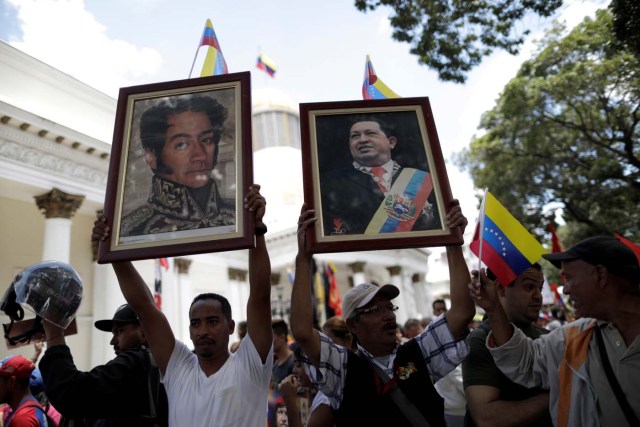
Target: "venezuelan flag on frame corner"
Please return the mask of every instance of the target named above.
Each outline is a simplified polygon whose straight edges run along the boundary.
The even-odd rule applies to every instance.
[[[543,254],[548,252],[540,244],[506,209],[491,193],[487,191],[484,203],[484,209],[470,246],[471,251],[477,256],[481,256],[481,261],[495,273],[501,283],[508,285],[534,263],[539,261]],[[482,225],[482,236],[479,230]],[[481,255],[480,254],[480,244],[482,244]]]
[[[376,99],[401,98],[400,96],[394,92],[379,79],[376,74],[370,59],[370,55],[367,55],[366,60],[363,85],[362,90],[363,100]]]
[[[260,53],[257,58],[256,67],[264,71],[272,77],[274,77],[277,70],[277,67],[273,61],[268,57],[264,54]]]
[[[228,74],[228,69],[212,24],[211,20],[207,19],[199,47],[208,46],[200,77]]]

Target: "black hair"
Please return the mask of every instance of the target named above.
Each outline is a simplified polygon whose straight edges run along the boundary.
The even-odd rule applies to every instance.
[[[395,136],[395,129],[393,125],[384,119],[381,115],[371,114],[361,114],[350,117],[351,124],[349,130],[353,124],[360,122],[374,122],[378,123],[380,128],[384,134],[388,137]]]
[[[213,128],[213,138],[215,146],[215,152],[213,162],[214,168],[217,162],[218,145],[224,130],[224,123],[228,116],[228,110],[216,100],[210,97],[202,95],[184,95],[162,100],[159,104],[147,109],[140,117],[140,139],[143,148],[151,150],[156,158],[156,168],[155,173],[169,173],[173,172],[162,162],[161,152],[164,146],[168,127],[168,118],[173,115],[177,115],[186,112],[206,113]]]
[[[190,306],[189,313],[194,304],[199,301],[211,299],[217,301],[221,304],[223,314],[229,322],[232,320],[232,310],[229,302],[224,296],[214,293],[203,293],[196,296],[193,300]]]
[[[272,321],[272,328],[274,335],[283,336],[288,336],[289,331],[287,323],[283,320],[279,319],[277,320]]]
[[[432,304],[432,308],[435,309],[436,304],[440,303],[444,305],[446,310],[446,303],[444,299],[435,299]]]

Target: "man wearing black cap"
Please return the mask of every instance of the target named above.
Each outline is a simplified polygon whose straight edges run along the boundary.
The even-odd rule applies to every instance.
[[[113,333],[111,343],[117,356],[106,364],[94,368],[89,372],[79,372],[74,363],[69,347],[65,345],[64,331],[59,327],[47,321],[43,322],[47,341],[47,350],[39,365],[45,384],[47,396],[63,417],[61,425],[88,426],[166,426],[168,409],[165,391],[159,381],[159,372],[148,350],[145,336],[135,312],[127,303],[117,309],[112,319],[100,320],[95,322],[96,329]]]
[[[470,277],[460,246],[447,247],[451,286],[452,307],[449,311],[435,318],[422,333],[402,345],[398,345],[395,333],[397,324],[394,312],[399,308],[391,302],[400,292],[396,286],[389,284],[382,286],[370,283],[362,283],[352,288],[343,298],[343,316],[351,333],[357,338],[358,347],[355,353],[336,344],[327,336],[313,329],[311,303],[311,255],[306,246],[306,232],[317,219],[312,211],[303,206],[298,227],[298,251],[291,306],[291,329],[294,337],[301,346],[307,358],[303,362],[312,379],[327,397],[334,412],[336,426],[407,426],[418,425],[445,426],[443,401],[432,384],[460,364],[469,351],[464,339],[468,331],[467,326],[475,313],[475,308],[466,290]],[[467,222],[455,200],[447,215],[448,227],[460,227],[463,232]]]
[[[640,270],[638,258],[629,248],[613,237],[598,236],[582,240],[565,252],[542,255],[560,269],[564,280],[564,293],[569,295],[575,308],[580,311],[583,318],[567,324],[534,341],[526,339],[521,331],[510,324],[498,300],[495,285],[482,270],[480,276],[481,285],[475,282],[470,285],[471,295],[488,314],[493,329],[487,340],[487,345],[498,367],[512,380],[526,387],[541,387],[550,389],[550,411],[554,424],[560,426],[613,426],[640,425],[640,408],[637,404],[640,400]]]

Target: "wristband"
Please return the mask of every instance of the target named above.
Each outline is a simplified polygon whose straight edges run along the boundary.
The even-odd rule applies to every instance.
[[[268,230],[266,225],[262,224],[263,225],[257,226],[255,227],[254,232],[256,236],[263,235],[265,235],[266,234]]]

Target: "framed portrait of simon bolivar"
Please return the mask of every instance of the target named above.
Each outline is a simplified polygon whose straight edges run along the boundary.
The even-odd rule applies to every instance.
[[[428,97],[378,100],[310,103],[300,105],[301,118],[304,195],[306,204],[315,209],[318,220],[309,238],[313,252],[342,252],[346,251],[436,246],[462,244],[463,240],[458,230],[450,230],[446,223],[446,212],[452,200],[451,191]]]
[[[98,262],[155,258],[254,247],[252,224],[243,208],[243,200],[252,181],[252,158],[250,80],[249,72],[121,88],[119,94],[104,211],[111,230],[110,240],[99,243]]]

